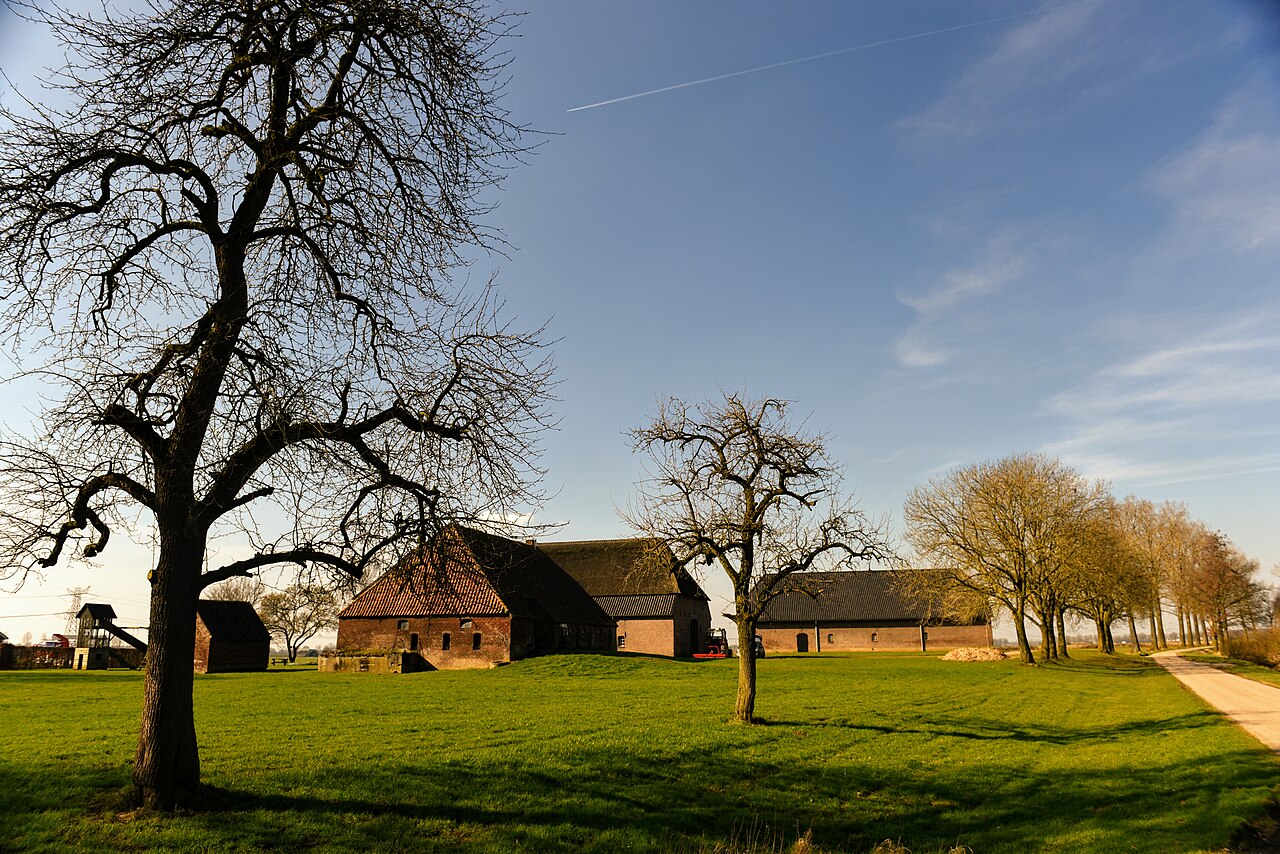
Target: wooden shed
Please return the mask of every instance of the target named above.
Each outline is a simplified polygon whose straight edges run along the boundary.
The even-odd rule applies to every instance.
[[[200,600],[197,604],[197,617],[194,668],[196,672],[205,673],[263,671],[268,668],[270,652],[270,635],[251,603],[243,601]]]

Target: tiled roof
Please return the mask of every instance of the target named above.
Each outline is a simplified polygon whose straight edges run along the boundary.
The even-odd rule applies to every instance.
[[[197,604],[197,616],[208,630],[212,639],[230,642],[269,642],[270,636],[259,616],[250,603],[245,601],[200,600]]]
[[[807,572],[793,574],[782,581],[783,592],[767,604],[759,622],[813,622],[909,620],[916,621],[927,619],[926,606],[906,600],[894,590],[893,582],[899,571],[868,570],[863,571]],[[766,583],[772,576],[765,576],[761,583]]]
[[[616,619],[657,617],[662,618],[669,618],[673,617],[676,598],[676,594],[661,594],[657,595],[596,596],[595,600],[610,616]]]
[[[415,552],[360,593],[341,613],[340,617],[392,617],[516,615],[562,623],[612,625],[613,621],[569,575],[536,547],[472,529],[456,526],[445,530],[423,549]]]
[[[594,597],[636,595],[679,594],[702,599],[708,598],[684,567],[674,567],[674,555],[660,540],[649,538],[538,543],[538,547],[573,577]]]

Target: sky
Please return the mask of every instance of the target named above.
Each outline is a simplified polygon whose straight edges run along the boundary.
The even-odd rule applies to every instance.
[[[547,321],[557,368],[559,426],[543,440],[547,501],[534,520],[564,525],[545,539],[595,539],[631,534],[616,511],[633,499],[641,467],[626,438],[668,394],[696,402],[731,391],[788,398],[811,430],[823,432],[864,512],[900,533],[902,503],[911,489],[956,467],[1032,450],[1052,454],[1123,495],[1178,501],[1260,561],[1264,582],[1280,560],[1280,21],[1271,3],[1206,0],[751,2],[594,3],[539,0],[507,43],[510,77],[503,103],[514,119],[537,130],[539,147],[506,178],[487,223],[503,232],[509,249],[475,261],[474,281],[495,270],[510,313],[530,328]],[[150,551],[124,543],[91,565],[62,567],[0,599],[0,630],[13,637],[61,630],[58,617],[17,617],[63,609],[67,587],[90,585],[90,600],[114,603],[124,625],[145,624]],[[38,34],[0,10],[0,99],[34,90],[34,75],[54,58]],[[22,424],[21,395],[0,398],[0,423]],[[713,614],[723,609],[727,585],[712,576]]]

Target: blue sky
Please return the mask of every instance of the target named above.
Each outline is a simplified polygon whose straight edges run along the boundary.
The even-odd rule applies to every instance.
[[[558,368],[561,426],[545,440],[548,502],[536,519],[568,522],[560,538],[627,535],[613,508],[628,502],[640,470],[623,433],[643,422],[663,394],[702,400],[729,388],[792,398],[812,428],[826,432],[864,511],[900,529],[901,505],[909,489],[953,466],[1030,450],[1052,453],[1123,494],[1179,501],[1261,561],[1265,580],[1280,559],[1280,40],[1271,4],[1206,0],[1091,0],[1031,5],[1019,2],[593,3],[542,0],[523,17],[511,50],[507,105],[515,119],[546,133],[537,151],[509,175],[490,221],[512,244],[506,256],[479,259],[475,279],[496,268],[511,311],[531,326],[548,319]],[[67,568],[18,596],[59,593],[72,584],[92,584],[96,599],[145,600],[146,551],[125,551],[93,568]],[[8,17],[0,34],[0,66],[17,87],[28,91],[40,44]],[[574,107],[834,51],[840,53],[570,113]],[[6,601],[0,616],[27,612]],[[47,618],[28,629],[55,631]]]

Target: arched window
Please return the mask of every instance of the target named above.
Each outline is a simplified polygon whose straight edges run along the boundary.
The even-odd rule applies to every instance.
[[[441,648],[444,652],[450,650],[451,644],[451,640],[450,633],[446,632],[442,634],[441,644]]]
[[[479,650],[481,647],[481,634],[477,632],[472,634],[472,650]]]
[[[827,640],[828,644],[833,644],[834,642],[834,637],[833,633],[829,633],[828,636]]]
[[[878,633],[874,632],[871,635],[871,643],[876,643],[877,639],[877,634]]]

